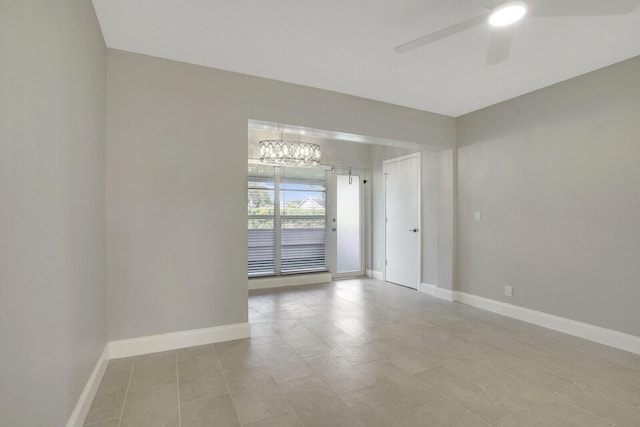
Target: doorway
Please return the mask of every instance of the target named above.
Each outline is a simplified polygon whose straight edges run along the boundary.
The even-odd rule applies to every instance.
[[[420,203],[420,153],[416,153],[383,161],[383,170],[385,182],[385,280],[397,284],[415,289],[419,288],[421,274],[420,263],[421,256]]]
[[[365,272],[365,213],[364,204],[365,196],[364,185],[365,170],[335,168],[334,173],[334,206],[331,226],[333,237],[333,261],[332,266],[333,278],[338,278],[363,276]]]

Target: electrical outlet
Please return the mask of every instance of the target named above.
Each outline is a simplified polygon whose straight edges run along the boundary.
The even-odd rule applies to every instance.
[[[506,285],[504,287],[504,292],[505,296],[512,297],[513,295],[513,290],[512,286]]]
[[[482,216],[481,211],[475,211],[474,214],[474,221],[479,222],[482,220]]]

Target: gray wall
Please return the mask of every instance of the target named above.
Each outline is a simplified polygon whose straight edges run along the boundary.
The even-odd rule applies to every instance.
[[[453,285],[453,247],[454,239],[453,206],[454,199],[452,182],[453,148],[437,150],[439,147],[426,145],[432,149],[417,150],[421,155],[421,226],[422,249],[421,282],[450,290]],[[389,159],[416,152],[416,149],[374,146],[372,153],[372,184],[373,192],[372,215],[373,232],[372,243],[372,269],[380,272],[384,270],[385,251],[384,188],[383,161]],[[453,141],[454,135],[452,130],[450,137]]]
[[[109,338],[116,339],[242,322],[247,320],[246,232],[246,164],[248,156],[247,121],[251,119],[445,147],[454,146],[454,122],[451,118],[350,96],[110,49],[108,54],[107,161],[107,250],[109,293]]]
[[[457,288],[465,292],[491,298],[640,336],[640,286],[640,166],[640,57],[603,69],[459,118],[456,123],[459,148],[458,275]],[[505,283],[514,286],[513,299],[502,295]],[[477,210],[482,212],[482,222],[474,222],[472,213]]]
[[[106,343],[106,297],[104,220],[106,48],[90,1],[14,1],[0,1],[0,340],[2,347],[0,370],[0,426],[60,426],[65,425],[96,362]]]

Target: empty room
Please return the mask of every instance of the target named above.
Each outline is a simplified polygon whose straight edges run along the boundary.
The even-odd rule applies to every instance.
[[[0,0],[0,398],[0,425],[13,427],[370,426],[640,426],[640,0],[398,0],[300,2],[289,0]]]

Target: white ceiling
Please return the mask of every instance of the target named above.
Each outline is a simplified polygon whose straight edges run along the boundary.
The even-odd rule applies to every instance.
[[[107,46],[114,48],[335,91],[452,116],[458,116],[635,56],[640,55],[640,7],[623,16],[526,18],[517,25],[510,58],[505,62],[490,66],[485,63],[490,30],[483,25],[405,54],[394,53],[395,46],[472,17],[484,11],[483,6],[496,5],[495,0],[184,0],[93,0]],[[528,0],[530,10],[549,2],[563,3],[568,0]],[[602,4],[613,0],[581,0],[583,4]]]

